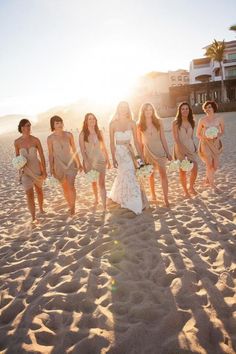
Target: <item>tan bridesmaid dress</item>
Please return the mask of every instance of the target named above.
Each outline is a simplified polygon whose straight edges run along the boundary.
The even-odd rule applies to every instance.
[[[176,144],[174,144],[174,159],[182,161],[183,160],[187,157],[188,161],[195,162],[197,159],[197,149],[194,143],[193,138],[193,129],[191,126],[186,130],[182,125],[178,130],[179,135],[179,139],[183,147],[181,148]]]
[[[166,153],[162,144],[161,140],[160,131],[155,128],[154,128],[151,134],[148,130],[142,131],[142,138],[144,150],[144,154],[145,162],[154,165],[158,165],[162,167],[165,167],[167,160]]]
[[[41,164],[37,156],[37,148],[33,146],[29,147],[31,148],[20,148],[19,150],[21,155],[25,157],[27,161],[26,165],[23,167],[22,171],[21,182],[25,190],[26,191],[33,187],[35,185],[39,187],[40,188],[42,188],[43,182],[42,172],[41,168]]]
[[[203,162],[211,164],[215,167],[213,168],[218,168],[219,164],[219,159],[220,155],[222,152],[223,148],[222,143],[219,137],[212,139],[207,138],[205,135],[205,131],[208,127],[207,126],[204,130],[204,137],[200,140],[198,148],[198,153]],[[219,130],[221,128],[218,126],[215,127]]]
[[[78,171],[76,164],[74,160],[74,154],[71,148],[69,137],[66,141],[57,139],[58,138],[54,136],[52,137],[53,159],[53,164],[55,175],[56,178],[60,181],[61,181],[68,176],[73,177],[75,178]]]
[[[101,143],[98,138],[97,138],[95,142],[88,138],[88,142],[84,141],[85,145],[85,150],[90,166],[90,170],[94,169],[95,170],[101,173],[101,172],[105,172],[106,168],[106,159],[105,154],[102,149],[101,144]]]

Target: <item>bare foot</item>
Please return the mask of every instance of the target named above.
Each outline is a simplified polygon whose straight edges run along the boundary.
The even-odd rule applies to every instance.
[[[45,210],[41,209],[39,212],[39,216],[42,216],[46,214],[47,212]]]
[[[191,198],[191,196],[187,190],[184,195],[184,198],[187,199]]]
[[[157,204],[158,202],[156,196],[157,195],[152,195],[151,198],[151,202]]]
[[[31,222],[31,224],[35,226],[39,226],[40,225],[40,221],[37,219],[33,219]]]
[[[204,187],[205,186],[209,186],[210,184],[208,179],[206,178],[203,182]]]
[[[74,216],[75,214],[75,206],[74,206],[70,208],[69,211],[70,216]]]
[[[167,200],[165,203],[164,201],[164,204],[166,208],[170,208],[170,204]]]
[[[190,187],[189,190],[190,193],[194,195],[197,195],[199,193],[193,188],[195,187]]]

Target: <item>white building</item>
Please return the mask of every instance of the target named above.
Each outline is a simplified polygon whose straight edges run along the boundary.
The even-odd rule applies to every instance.
[[[205,58],[194,59],[191,61],[189,75],[190,73],[190,84],[194,84],[204,82],[218,81],[221,80],[221,76],[219,63],[208,58],[204,57]],[[236,78],[236,41],[231,41],[229,42],[225,42],[226,47],[225,52],[225,56],[222,64],[223,68],[223,78],[224,80]],[[206,50],[208,47],[207,45],[204,49]]]

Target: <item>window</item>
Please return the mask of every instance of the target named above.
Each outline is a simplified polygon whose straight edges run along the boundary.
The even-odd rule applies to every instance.
[[[236,60],[236,53],[232,53],[228,54],[228,59],[235,60]]]
[[[171,76],[171,80],[173,81],[177,81],[176,80],[175,76]]]
[[[236,77],[236,68],[232,68],[234,69],[228,69],[227,72],[227,77]]]
[[[184,76],[184,81],[186,82],[190,81],[189,80],[188,76]]]
[[[182,81],[182,76],[178,76],[178,81]]]

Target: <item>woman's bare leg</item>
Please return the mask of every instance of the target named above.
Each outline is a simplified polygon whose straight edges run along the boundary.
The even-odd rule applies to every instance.
[[[103,207],[104,212],[106,209],[106,197],[105,180],[105,173],[103,172],[99,174],[99,187],[100,195]]]
[[[43,213],[44,212],[43,207],[43,203],[44,199],[43,192],[42,188],[39,187],[35,185],[35,188],[37,196],[39,207],[41,213]]]
[[[30,212],[32,219],[32,221],[35,221],[35,209],[34,192],[33,187],[29,189],[26,192],[27,202],[28,208]]]
[[[166,206],[169,207],[168,194],[168,180],[166,172],[166,168],[161,166],[158,166],[158,168],[160,176],[162,187],[163,192],[164,200]]]
[[[156,201],[155,186],[154,171],[150,176],[149,178],[149,182],[151,194],[151,199],[154,201]]]
[[[194,165],[191,171],[190,179],[190,183],[189,192],[195,195],[197,194],[197,192],[194,187],[195,182],[197,177],[198,171],[198,166],[196,162],[194,162]]]
[[[188,191],[187,184],[187,179],[186,172],[181,170],[179,172],[180,182],[182,186],[186,197],[190,197],[190,195]]]

